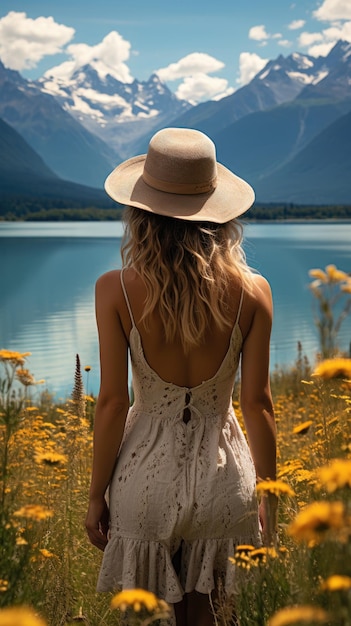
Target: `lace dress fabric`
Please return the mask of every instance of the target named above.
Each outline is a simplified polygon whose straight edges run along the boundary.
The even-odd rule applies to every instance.
[[[171,604],[181,601],[183,594],[194,590],[207,594],[213,590],[220,576],[227,593],[235,592],[235,567],[227,558],[234,555],[237,544],[260,544],[260,534],[255,486],[256,480],[254,465],[246,440],[235,415],[232,404],[232,394],[242,346],[242,335],[238,324],[242,300],[232,332],[228,350],[216,374],[196,387],[186,388],[164,381],[148,364],[145,358],[140,334],[135,324],[123,281],[123,271],[121,280],[132,323],[129,341],[133,376],[134,403],[129,411],[123,440],[109,491],[110,517],[110,537],[104,554],[97,587],[97,591],[115,591],[122,588],[145,588]],[[176,573],[172,559],[181,548],[180,573]],[[185,408],[190,419],[184,421]]]

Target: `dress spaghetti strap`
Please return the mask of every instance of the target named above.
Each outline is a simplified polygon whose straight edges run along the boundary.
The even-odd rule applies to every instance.
[[[127,306],[132,324],[133,328],[135,325],[134,319],[130,303],[128,297],[124,282],[123,276],[124,268],[123,268],[120,273],[120,280],[123,292]]]
[[[242,287],[241,293],[239,305],[238,311],[235,323],[235,327],[239,322],[239,320],[241,312],[243,301],[244,294],[244,290]]]

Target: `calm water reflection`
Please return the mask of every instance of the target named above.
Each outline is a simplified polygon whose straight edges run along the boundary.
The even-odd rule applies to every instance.
[[[120,246],[121,226],[119,223],[0,223],[0,294],[0,347],[31,352],[29,367],[37,378],[44,378],[49,389],[64,397],[71,393],[76,353],[80,354],[82,366],[90,365],[92,369],[86,382],[89,391],[96,393],[98,389],[98,348],[94,312],[94,284],[100,274],[110,269],[120,267]],[[249,264],[256,268],[271,281],[275,305],[275,320],[272,338],[272,365],[292,363],[296,356],[297,342],[301,341],[305,352],[313,359],[318,343],[312,315],[312,299],[308,287],[308,270],[313,267],[323,267],[331,262],[346,271],[351,271],[351,224],[302,223],[296,224],[256,224],[247,226],[245,247]],[[348,318],[340,337],[343,347],[347,348],[351,338],[351,324]]]

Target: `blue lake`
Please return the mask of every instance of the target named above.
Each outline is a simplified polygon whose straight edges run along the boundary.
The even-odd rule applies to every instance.
[[[28,360],[28,367],[37,379],[45,378],[47,388],[57,396],[65,398],[70,395],[73,384],[76,353],[80,355],[82,367],[91,366],[90,374],[83,372],[86,391],[97,394],[99,382],[98,346],[94,312],[94,285],[98,276],[107,270],[121,267],[120,250],[122,228],[119,222],[35,223],[17,223],[1,222],[0,227],[0,348],[32,352]],[[313,300],[308,286],[310,282],[308,271],[312,268],[323,268],[330,263],[347,272],[351,272],[351,223],[331,222],[248,224],[245,229],[245,248],[249,264],[267,277],[272,286],[275,310],[271,347],[271,366],[293,364],[297,354],[297,345],[300,340],[304,352],[312,362],[318,350],[318,338],[313,319]],[[339,346],[347,351],[351,340],[351,321],[350,316],[343,324],[339,337]]]

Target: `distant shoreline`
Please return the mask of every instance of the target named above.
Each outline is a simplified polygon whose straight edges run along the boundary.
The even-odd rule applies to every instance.
[[[324,218],[304,217],[302,218],[285,218],[257,219],[251,218],[247,220],[246,219],[247,223],[255,223],[264,224],[265,222],[269,223],[273,222],[280,223],[286,223],[290,224],[307,222],[311,224],[312,222],[317,224],[323,222],[323,223],[327,222],[334,223],[332,222],[339,223],[351,223],[351,217],[341,218],[332,218],[334,217]],[[245,221],[245,218],[242,220]]]
[[[0,201],[0,222],[65,222],[82,221],[87,222],[110,221],[121,221],[123,215],[124,207],[117,204],[111,207],[103,207],[99,208],[95,206],[86,207],[70,205],[68,200],[66,205],[58,207],[47,205],[45,201],[41,201],[37,199],[23,205],[19,203]],[[246,212],[242,219],[246,222],[269,223],[276,222],[283,223],[304,222],[308,221],[317,223],[321,221],[339,222],[343,221],[347,222],[351,220],[351,204],[345,205],[340,204],[316,205],[296,205],[291,203],[263,204],[258,203]]]

